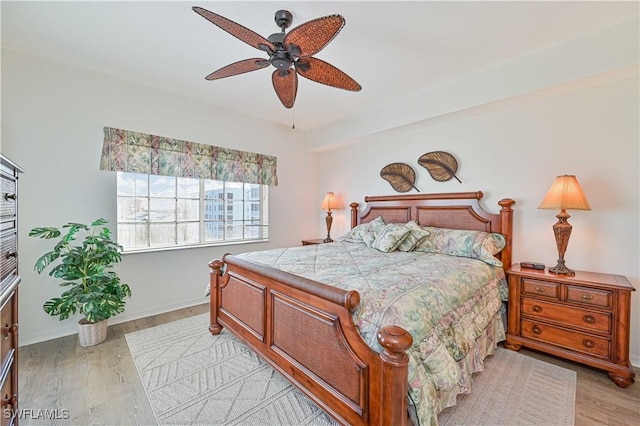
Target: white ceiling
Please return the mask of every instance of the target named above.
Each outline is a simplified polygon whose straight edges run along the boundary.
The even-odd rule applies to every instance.
[[[541,2],[421,1],[399,2],[390,1],[256,2],[237,1],[217,2],[195,1],[91,2],[33,2],[1,1],[2,47],[138,83],[281,124],[290,125],[294,119],[298,129],[316,129],[346,118],[366,108],[409,96],[417,90],[435,86],[485,67],[636,17],[639,3],[633,1]],[[191,10],[191,6],[199,6],[226,17],[266,37],[279,30],[272,19],[276,10],[285,9],[293,13],[292,28],[317,17],[338,13],[344,16],[347,23],[338,36],[316,56],[343,70],[362,85],[362,92],[350,92],[325,86],[300,78],[295,108],[288,110],[281,105],[272,87],[270,68],[211,82],[203,78],[211,72],[234,61],[267,55],[240,41],[202,18]]]

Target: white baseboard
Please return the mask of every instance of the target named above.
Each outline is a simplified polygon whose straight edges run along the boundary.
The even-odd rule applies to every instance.
[[[208,297],[198,297],[198,298],[177,303],[131,312],[126,311],[123,313],[109,319],[109,325],[113,325],[129,321],[147,317],[189,307],[207,303],[209,299]],[[19,345],[20,347],[79,333],[76,321],[71,320],[52,329],[40,330],[34,333],[25,333],[21,330],[19,334]]]

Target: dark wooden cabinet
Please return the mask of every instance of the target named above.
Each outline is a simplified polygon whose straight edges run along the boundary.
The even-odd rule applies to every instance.
[[[0,425],[17,425],[18,419],[16,415],[18,408],[18,285],[20,281],[18,270],[18,236],[17,232],[18,198],[18,173],[23,171],[14,163],[5,157],[0,155],[0,286],[0,324],[1,328],[0,337],[0,396],[1,402]]]
[[[542,351],[607,371],[610,378],[620,387],[626,387],[633,383],[635,375],[631,368],[629,358],[630,314],[631,292],[635,290],[625,276],[581,271],[575,271],[575,276],[554,274],[547,271],[521,268],[519,264],[515,264],[508,270],[509,288],[508,329],[505,347],[517,351],[523,346]]]

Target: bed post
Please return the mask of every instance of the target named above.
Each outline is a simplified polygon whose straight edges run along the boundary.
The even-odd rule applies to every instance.
[[[220,290],[219,281],[222,276],[222,270],[224,263],[222,260],[216,259],[209,262],[210,272],[210,323],[209,330],[214,335],[220,334],[223,328],[218,322],[217,319],[218,310],[220,306]]]
[[[407,425],[408,404],[407,400],[408,390],[408,366],[409,358],[406,352],[411,346],[413,342],[412,336],[403,328],[395,326],[387,326],[380,329],[378,333],[378,341],[383,348],[380,357],[383,362],[381,399],[381,425]]]
[[[359,204],[357,202],[353,202],[350,204],[351,210],[351,229],[358,225],[358,208]]]
[[[505,271],[510,268],[512,260],[512,248],[513,226],[512,219],[513,221],[513,211],[512,206],[516,202],[512,199],[506,198],[499,201],[498,204],[502,207],[500,211],[500,223],[501,233],[506,237],[506,245],[501,255],[501,260]]]

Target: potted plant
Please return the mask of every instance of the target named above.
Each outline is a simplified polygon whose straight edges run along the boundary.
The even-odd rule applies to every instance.
[[[89,225],[77,223],[68,223],[61,228],[47,227],[33,228],[28,236],[57,240],[54,248],[40,257],[35,264],[34,270],[40,273],[52,265],[49,275],[62,280],[59,286],[68,287],[60,296],[51,299],[44,303],[43,308],[45,312],[62,320],[78,312],[84,316],[80,321],[79,341],[81,346],[92,346],[106,340],[107,319],[125,310],[125,297],[131,297],[131,291],[128,285],[121,282],[116,272],[112,270],[113,264],[120,262],[122,246],[112,240],[106,219],[97,219]],[[83,235],[82,242],[72,243]],[[61,260],[54,266],[53,264],[57,259]]]

